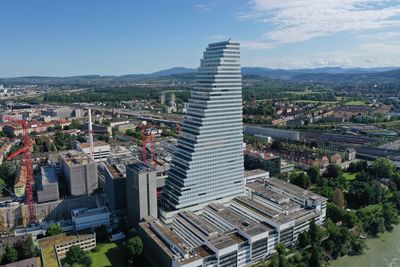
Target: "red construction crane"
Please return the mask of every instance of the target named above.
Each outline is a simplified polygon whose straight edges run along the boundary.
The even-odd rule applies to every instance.
[[[0,118],[9,122],[20,125],[22,127],[23,131],[22,141],[24,146],[20,149],[10,155],[6,160],[10,160],[19,155],[22,154],[22,160],[21,171],[25,171],[26,176],[25,193],[25,202],[28,208],[28,224],[36,221],[35,207],[33,201],[33,193],[32,189],[33,181],[32,153],[32,141],[30,137],[29,132],[30,125],[28,121],[20,119],[16,119],[8,116],[1,115]]]
[[[147,151],[146,151],[148,142],[150,145],[150,161],[153,161],[154,157],[154,138],[155,134],[153,132],[152,134],[153,126],[149,125],[146,126],[144,126],[141,128],[142,136],[142,160],[145,164],[147,161]]]

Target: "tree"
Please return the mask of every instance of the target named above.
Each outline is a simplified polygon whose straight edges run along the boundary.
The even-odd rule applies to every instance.
[[[341,167],[336,164],[329,164],[326,168],[324,175],[325,177],[330,178],[337,178],[337,177],[342,175],[343,173],[343,169],[342,171]]]
[[[28,236],[25,241],[21,243],[19,247],[17,247],[18,252],[20,261],[22,259],[26,259],[34,257],[36,253],[34,243],[31,236]]]
[[[373,166],[372,164],[376,176],[382,178],[388,178],[392,176],[396,169],[396,167],[393,163],[393,162],[385,158],[379,158],[374,161]]]
[[[134,266],[134,260],[139,256],[142,254],[143,247],[143,243],[139,236],[135,236],[137,237],[130,238],[127,243],[126,247],[128,258],[128,262],[129,266]]]
[[[342,220],[343,212],[343,210],[334,203],[328,202],[327,205],[327,217],[331,219],[334,223],[338,222]]]
[[[55,224],[50,224],[47,229],[46,231],[46,235],[49,236],[57,235],[63,233],[63,231],[61,227],[59,225]]]
[[[311,183],[310,182],[310,178],[303,172],[292,172],[290,175],[290,181],[291,183],[301,187],[303,188],[307,188],[309,187]]]
[[[358,219],[355,213],[351,211],[345,211],[343,215],[343,217],[342,221],[345,226],[351,229],[352,228],[358,223]]]
[[[343,209],[345,205],[345,199],[343,191],[339,188],[336,188],[333,194],[332,201],[338,206]]]
[[[0,179],[0,186],[6,186],[4,185],[6,185],[5,181],[1,178]],[[2,192],[3,188],[1,187],[0,188],[0,195]]]
[[[3,262],[4,264],[16,262],[18,259],[18,254],[16,249],[8,244],[7,244],[5,248],[5,251],[3,257]]]
[[[0,177],[2,177],[6,182],[6,183],[10,185],[10,183],[13,184],[14,182],[15,177],[17,168],[16,169],[16,165],[12,162],[8,161],[5,161],[0,167]]]
[[[320,169],[317,167],[313,166],[311,167],[307,170],[307,174],[309,177],[311,181],[311,183],[315,184],[319,182],[321,174],[320,173]]]
[[[77,245],[72,245],[69,249],[69,250],[66,254],[66,259],[65,257],[66,262],[72,266],[79,265],[87,266],[91,266],[92,263],[92,259]]]
[[[318,246],[315,244],[313,244],[311,248],[311,255],[309,261],[309,266],[312,267],[318,267],[322,266],[323,260],[323,253],[322,248]]]
[[[393,229],[393,225],[399,223],[399,216],[397,212],[397,211],[393,205],[389,203],[385,203],[383,206],[382,211],[382,216],[385,222],[385,228],[389,231],[391,231]]]

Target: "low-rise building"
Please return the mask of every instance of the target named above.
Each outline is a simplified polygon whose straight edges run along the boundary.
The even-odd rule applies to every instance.
[[[65,258],[66,254],[69,250],[72,245],[76,245],[80,247],[83,251],[90,251],[96,247],[96,237],[95,233],[77,233],[73,234],[62,234],[48,237],[44,238],[38,240],[38,245],[41,252],[42,258],[46,266],[58,266],[61,259]]]
[[[106,226],[110,226],[111,220],[111,214],[106,207],[97,208],[91,209],[84,208],[76,209],[71,211],[71,216],[74,227],[76,231],[88,229],[94,229],[100,227],[104,225]]]
[[[144,243],[144,254],[154,266],[179,266],[183,267],[202,266],[250,266],[258,261],[268,257],[275,252],[275,248],[278,243],[283,243],[288,246],[293,246],[296,242],[299,234],[309,229],[309,223],[313,221],[320,226],[324,221],[326,214],[326,203],[327,199],[304,189],[274,178],[269,178],[246,184],[246,196],[240,196],[232,199],[228,206],[214,203],[204,207],[201,216],[190,211],[181,211],[172,218],[172,228],[165,225],[153,217],[145,217],[143,222],[139,223],[139,233]]]

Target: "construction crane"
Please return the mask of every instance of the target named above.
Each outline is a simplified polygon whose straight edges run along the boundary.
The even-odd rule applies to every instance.
[[[14,158],[19,155],[22,155],[22,163],[21,168],[24,168],[20,171],[25,171],[26,178],[25,189],[25,202],[28,208],[28,224],[32,223],[36,221],[35,207],[33,201],[33,192],[32,188],[33,182],[33,177],[32,154],[32,141],[30,137],[29,132],[30,125],[28,121],[20,119],[16,119],[11,117],[2,115],[0,117],[4,121],[8,121],[12,123],[17,124],[21,126],[23,130],[22,143],[23,141],[23,147],[10,155],[6,160],[10,160]]]
[[[150,144],[150,161],[152,162],[154,158],[154,139],[155,133],[152,132],[154,126],[148,125],[141,127],[142,139],[142,160],[146,165],[147,161],[147,144]]]

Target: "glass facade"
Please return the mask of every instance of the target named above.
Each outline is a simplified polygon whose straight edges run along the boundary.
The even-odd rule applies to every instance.
[[[242,79],[240,65],[240,48],[238,42],[229,41],[210,44],[205,50],[188,105],[187,113],[184,118],[176,150],[172,158],[171,165],[163,197],[166,206],[174,210],[189,208],[197,205],[230,198],[244,193],[243,127],[242,120]]]

